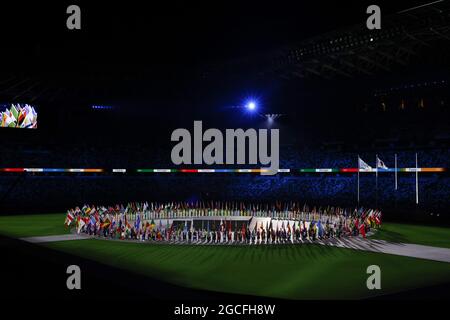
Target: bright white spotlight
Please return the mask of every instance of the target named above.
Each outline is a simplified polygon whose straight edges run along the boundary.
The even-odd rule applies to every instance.
[[[256,103],[252,101],[251,101],[249,102],[248,102],[246,106],[247,108],[248,109],[252,111],[256,109]]]

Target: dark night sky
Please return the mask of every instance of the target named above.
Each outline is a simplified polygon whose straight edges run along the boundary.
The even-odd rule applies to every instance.
[[[222,66],[234,60],[271,52],[285,46],[293,45],[307,38],[344,27],[365,23],[367,6],[373,1],[197,1],[131,2],[65,1],[58,3],[41,1],[30,4],[19,0],[8,4],[0,3],[0,82],[13,76],[17,83],[27,78],[30,84],[38,83],[36,88],[58,94],[55,100],[41,102],[41,128],[57,124],[53,131],[69,127],[71,121],[77,125],[88,116],[82,111],[94,104],[109,104],[121,107],[120,114],[100,115],[96,121],[100,128],[127,123],[130,127],[142,121],[149,121],[154,125],[169,126],[168,122],[173,120],[191,124],[195,118],[211,116],[211,123],[222,122],[224,126],[245,126],[227,107],[239,103],[249,95],[259,95],[268,112],[284,112],[283,108],[290,108],[291,127],[311,124],[311,117],[320,116],[319,104],[333,107],[335,101],[348,102],[350,112],[358,98],[356,93],[364,95],[365,91],[352,87],[355,94],[351,98],[339,88],[346,83],[326,83],[329,92],[311,91],[302,83],[285,83],[278,79],[257,79],[254,73],[237,70],[235,77],[225,77],[220,72],[204,79],[203,74],[215,66]],[[66,29],[66,7],[71,4],[79,4],[82,12],[82,31],[71,31]],[[424,3],[424,1],[376,1],[382,7],[382,16]],[[330,108],[331,112],[341,114],[338,108]]]
[[[220,62],[278,48],[284,45],[295,43],[305,38],[338,28],[364,22],[366,18],[365,10],[370,1],[279,1],[275,2],[247,1],[170,1],[163,5],[153,1],[145,4],[141,1],[121,3],[109,2],[78,1],[54,4],[47,4],[43,1],[27,4],[20,0],[8,5],[2,2],[0,9],[0,27],[3,44],[13,51],[6,52],[4,47],[2,54],[10,57],[10,62],[15,66],[25,65],[34,58],[43,63],[43,67],[52,67],[59,70],[60,66],[78,64],[82,66],[93,66],[104,65],[105,69],[113,67],[118,69],[122,65],[127,66],[126,71],[132,65],[149,68],[182,69],[201,66],[207,62]],[[65,25],[67,4],[79,4],[82,12],[82,31],[68,31]],[[392,13],[424,1],[385,1],[382,5],[382,15]]]

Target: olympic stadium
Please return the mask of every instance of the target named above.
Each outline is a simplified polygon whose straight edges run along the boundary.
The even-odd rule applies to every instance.
[[[135,5],[112,5],[106,9],[92,4],[80,4],[82,19],[80,30],[66,29],[66,4],[49,7],[42,21],[32,13],[40,10],[38,3],[27,8],[20,19],[33,22],[34,28],[16,24],[20,4],[14,4],[0,20],[1,31],[6,29],[0,74],[0,231],[4,285],[11,297],[24,299],[49,298],[77,301],[104,299],[201,302],[236,301],[296,303],[300,300],[384,300],[449,299],[450,278],[450,99],[450,2],[409,1],[379,5],[382,11],[381,29],[367,29],[367,3],[342,7],[287,3],[279,6],[219,3],[215,5],[178,3],[159,7],[150,13]],[[81,290],[67,289],[67,266],[77,265],[82,273]],[[370,266],[379,267],[382,285],[369,288]]]

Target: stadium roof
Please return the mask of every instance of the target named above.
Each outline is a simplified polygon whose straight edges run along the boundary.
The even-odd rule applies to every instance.
[[[270,77],[274,76],[286,79],[302,78],[300,79],[313,78],[330,79],[338,77],[350,78],[376,75],[381,72],[391,72],[397,68],[408,67],[418,64],[449,62],[448,57],[450,50],[450,1],[436,1],[430,3],[405,9],[382,18],[382,30],[368,30],[364,21],[353,26],[334,30],[258,56],[234,61],[235,66],[247,67],[254,70],[259,70],[258,75],[262,77]],[[233,69],[228,65],[220,71]]]
[[[239,88],[262,81],[348,79],[372,78],[399,70],[407,69],[448,65],[449,42],[449,2],[444,1],[422,6],[423,1],[410,1],[411,5],[398,2],[383,5],[382,30],[370,32],[364,27],[366,3],[338,8],[325,8],[318,3],[272,6],[250,3],[235,5],[221,3],[218,8],[204,4],[189,5],[179,1],[169,8],[158,8],[148,14],[138,6],[120,6],[96,7],[92,4],[82,4],[86,13],[80,34],[68,33],[64,28],[64,4],[45,10],[49,18],[39,20],[40,15],[21,16],[21,21],[29,21],[22,25],[12,13],[0,20],[0,28],[10,30],[14,24],[14,33],[7,34],[3,40],[8,43],[8,49],[0,52],[3,63],[0,75],[0,92],[2,101],[37,102],[60,102],[78,104],[109,104],[119,100],[144,99],[183,99],[187,96],[204,95],[209,92],[208,86],[220,86],[223,92],[227,84]],[[39,3],[35,9],[39,12],[43,10]],[[403,11],[417,4],[414,10]],[[341,27],[347,24],[354,24],[349,27]]]

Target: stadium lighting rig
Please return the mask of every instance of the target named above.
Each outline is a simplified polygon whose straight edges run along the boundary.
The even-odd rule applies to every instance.
[[[259,106],[257,100],[253,99],[248,99],[243,105],[233,106],[231,108],[239,109],[243,109],[248,112],[254,114],[256,113],[259,116],[263,118],[267,121],[269,125],[272,124],[277,119],[284,115],[285,114],[271,113],[266,113],[268,114],[258,112]]]
[[[113,106],[107,105],[93,105],[92,104],[91,109],[96,110],[112,110],[113,108]]]
[[[264,117],[268,122],[269,123],[273,123],[276,119],[281,117],[282,116],[284,115],[282,114],[265,114],[260,116]]]
[[[229,106],[228,108],[234,109],[238,109],[250,112],[252,112],[252,113],[258,110],[259,106],[258,102],[256,100],[250,99],[252,100],[248,100],[241,104],[237,105]]]

